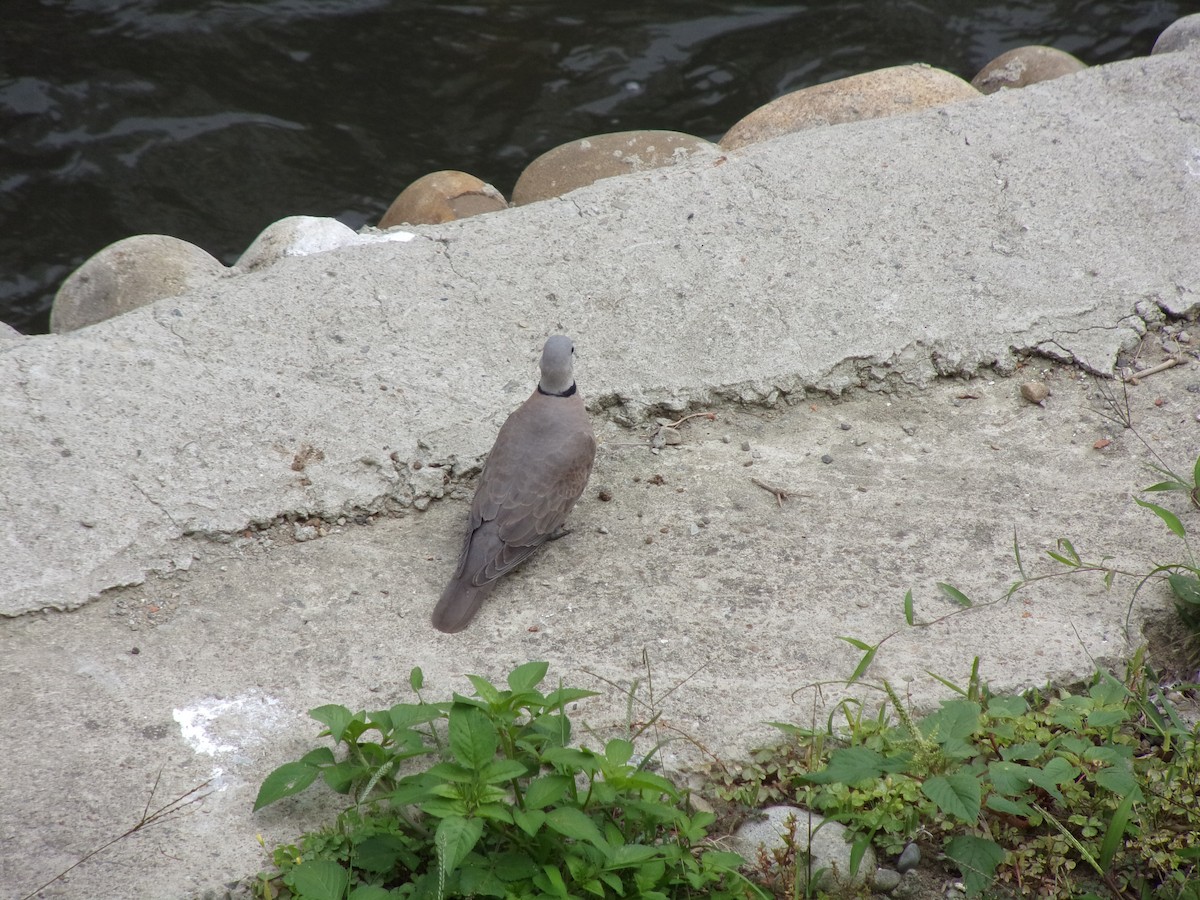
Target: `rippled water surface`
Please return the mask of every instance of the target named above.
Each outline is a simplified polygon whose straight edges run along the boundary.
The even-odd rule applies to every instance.
[[[276,0],[272,2],[167,2],[163,0],[25,0],[6,4],[0,14],[0,319],[29,333],[47,330],[49,305],[61,280],[86,258],[113,241],[138,233],[165,233],[190,241],[230,264],[269,223],[291,214],[334,216],[352,227],[375,222],[401,189],[428,171],[452,167],[474,173],[508,194],[524,164],[553,146],[588,134],[636,128],[668,128],[715,139],[747,112],[789,90],[889,65],[924,61],[970,79],[993,56],[1022,44],[1049,44],[1095,64],[1147,54],[1161,29],[1200,4],[1159,0],[1016,2],[961,0],[815,0],[807,3],[621,2],[448,3],[383,0]]]

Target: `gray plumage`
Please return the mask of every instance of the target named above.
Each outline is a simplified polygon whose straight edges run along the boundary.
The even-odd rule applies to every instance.
[[[444,632],[458,632],[467,626],[500,577],[505,575],[561,530],[564,521],[586,486],[595,456],[596,440],[573,376],[574,345],[567,336],[555,335],[546,340],[541,359],[541,376],[538,388],[503,424],[485,464],[471,508],[467,535],[455,572],[432,613],[433,626]]]

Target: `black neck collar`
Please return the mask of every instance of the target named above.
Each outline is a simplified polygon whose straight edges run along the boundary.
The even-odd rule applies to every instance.
[[[573,381],[571,385],[566,391],[559,393],[546,392],[539,383],[538,390],[537,388],[539,394],[558,397],[569,397],[575,394],[577,390],[577,385]]]

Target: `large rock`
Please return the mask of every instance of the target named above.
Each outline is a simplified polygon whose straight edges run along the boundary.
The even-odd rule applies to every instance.
[[[484,213],[505,210],[508,205],[504,197],[495,187],[468,173],[452,170],[444,170],[425,175],[413,182],[398,195],[380,221],[378,227],[382,230],[398,225],[440,224]]]
[[[1007,51],[986,64],[972,80],[971,84],[984,94],[991,94],[1003,89],[1018,88],[1072,74],[1087,68],[1086,64],[1071,54],[1049,46],[1031,45]]]
[[[26,337],[16,329],[4,322],[0,322],[0,344],[22,340]]]
[[[1182,17],[1166,28],[1160,35],[1153,46],[1152,54],[1176,52],[1200,45],[1200,13]]]
[[[87,260],[66,279],[56,294],[50,315],[50,330],[56,333],[71,331],[94,324],[163,298],[180,295],[215,281],[227,272],[227,268],[205,251],[188,242],[164,235],[145,234],[127,238],[107,246]]]
[[[411,233],[395,231],[384,234],[360,234],[334,218],[297,215],[284,218],[271,224],[260,233],[238,260],[236,267],[240,272],[249,272],[267,267],[286,257],[306,256],[377,241],[409,241],[415,236]]]
[[[671,165],[698,153],[717,155],[717,148],[710,142],[699,137],[672,131],[645,130],[602,134],[563,144],[541,155],[526,167],[513,189],[512,202],[516,206],[560,196],[601,179]]]
[[[806,129],[890,116],[979,97],[979,92],[965,81],[948,72],[925,65],[914,64],[883,69],[849,77],[791,92],[755,110],[735,124],[719,142],[722,148],[729,150]]]

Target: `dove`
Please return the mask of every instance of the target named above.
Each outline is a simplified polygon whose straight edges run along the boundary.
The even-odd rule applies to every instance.
[[[502,425],[485,464],[471,507],[467,533],[455,572],[433,610],[432,623],[438,630],[452,633],[465,629],[501,576],[511,571],[548,540],[560,536],[565,519],[584,490],[594,462],[596,447],[593,431],[573,376],[574,345],[569,337],[555,334],[545,342],[540,363],[541,378],[536,390]]]

